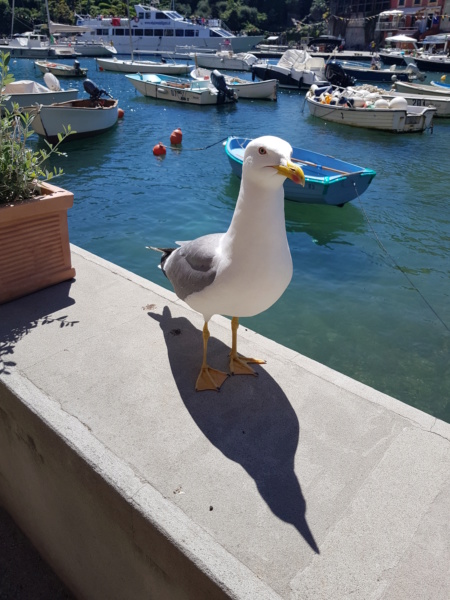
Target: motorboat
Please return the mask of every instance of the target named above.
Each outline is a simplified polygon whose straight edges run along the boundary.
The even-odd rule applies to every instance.
[[[450,90],[442,86],[435,85],[421,84],[414,82],[410,82],[396,81],[393,85],[396,91],[410,93],[423,96],[427,96],[450,97]]]
[[[264,35],[235,35],[218,19],[188,18],[184,17],[175,10],[163,9],[159,6],[136,4],[134,7],[136,16],[130,19],[121,17],[106,17],[102,15],[95,17],[87,15],[76,15],[77,19],[76,25],[84,27],[89,31],[80,34],[80,40],[85,41],[102,40],[113,44],[119,54],[130,54],[129,30],[131,32],[131,50],[136,51],[174,51],[177,45],[189,45],[198,48],[211,48],[218,50],[224,42],[228,39],[234,52],[248,52],[263,39]]]
[[[1,101],[2,109],[12,110],[14,103],[20,108],[31,106],[35,104],[46,105],[66,101],[75,100],[78,96],[78,90],[74,89],[62,90],[56,77],[49,73],[44,75],[45,86],[39,83],[31,80],[21,80],[8,83],[1,91]]]
[[[438,88],[438,89],[442,88],[445,92],[446,89],[450,95],[450,84],[446,83],[445,80],[445,76],[440,80],[442,81],[436,81],[432,80],[430,83],[430,85]]]
[[[73,48],[60,49],[52,47],[49,39],[46,35],[35,32],[26,32],[22,34],[17,34],[0,45],[0,52],[9,53],[12,58],[27,58],[44,59],[53,56],[59,56],[68,58],[75,57],[78,55]]]
[[[124,73],[147,73],[169,75],[185,75],[192,69],[192,65],[173,62],[168,62],[165,58],[160,61],[140,60],[122,60],[115,57],[111,59],[98,58],[96,59],[99,69]]]
[[[276,101],[277,99],[277,80],[275,79],[264,81],[251,81],[238,77],[224,74],[226,85],[236,93],[239,99],[264,99]],[[211,71],[199,67],[192,70],[190,74],[193,79],[203,81],[207,81],[211,79]]]
[[[328,122],[332,122],[356,127],[393,132],[394,133],[421,132],[432,127],[433,117],[436,111],[436,107],[409,106],[404,98],[394,98],[390,101],[380,98],[357,97],[353,88],[340,88],[312,86],[305,96],[311,115]]]
[[[58,77],[87,77],[88,68],[81,68],[78,59],[74,61],[73,65],[69,65],[62,63],[53,62],[48,60],[37,60],[34,64],[44,74],[49,72]]]
[[[229,50],[225,48],[214,53],[209,53],[195,52],[193,56],[191,55],[195,62],[196,66],[211,69],[225,70],[242,71],[251,71],[252,65],[256,63],[258,59],[254,54],[248,53],[234,53],[231,49],[231,44]]]
[[[119,115],[118,100],[113,98],[104,90],[98,88],[90,79],[83,81],[84,90],[91,96],[88,98],[31,107],[28,112],[34,115],[31,125],[35,132],[53,144],[59,142],[59,135],[65,133],[70,129],[72,133],[63,140],[68,141],[98,135],[110,129],[116,125]]]
[[[321,83],[325,81],[325,59],[318,57],[312,57],[306,50],[290,49],[285,52],[276,64],[272,64],[269,60],[260,60],[252,65],[252,78],[262,80],[273,79],[277,79],[280,87],[296,89],[308,88],[315,83]]]
[[[376,174],[374,170],[352,164],[330,156],[317,153],[303,148],[293,147],[292,161],[301,167],[305,176],[305,187],[299,186],[287,178],[284,184],[285,198],[292,201],[302,203],[342,206],[346,203],[358,197],[366,190]],[[225,141],[225,151],[230,163],[233,173],[239,177],[242,177],[242,168],[245,149],[251,139],[231,136]]]
[[[138,91],[145,96],[160,99],[194,105],[220,105],[226,103],[233,103],[237,101],[237,95],[226,85],[224,77],[218,71],[213,71],[210,80],[196,80],[183,78],[179,78],[167,75],[145,74],[140,73],[126,76]]]
[[[378,60],[374,60],[370,66],[364,63],[360,63],[356,61],[348,61],[331,58],[328,64],[333,65],[339,65],[347,75],[352,77],[358,81],[364,81],[382,83],[380,82],[390,83],[397,80],[406,81],[410,81],[416,79],[422,79],[426,78],[412,62],[404,68],[398,68],[395,64],[387,68],[383,68]]]
[[[356,98],[359,100],[363,99],[367,103],[372,103],[381,98],[390,102],[394,98],[400,98],[406,101],[409,106],[429,107],[434,107],[436,110],[434,117],[446,118],[450,117],[450,97],[425,96],[404,92],[399,92],[395,90],[395,83],[390,90],[368,84],[364,84],[346,88],[346,96]]]

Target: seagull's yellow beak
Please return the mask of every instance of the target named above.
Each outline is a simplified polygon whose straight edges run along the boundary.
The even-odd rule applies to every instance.
[[[305,182],[305,176],[303,171],[300,166],[288,161],[286,165],[279,165],[274,167],[280,175],[290,179],[295,183],[302,185],[304,188]]]

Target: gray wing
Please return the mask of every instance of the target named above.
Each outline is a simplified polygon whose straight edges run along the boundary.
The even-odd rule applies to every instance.
[[[182,246],[172,253],[164,268],[165,273],[171,282],[178,297],[183,300],[192,294],[201,291],[213,282],[216,276],[217,253],[217,249],[224,234],[210,234],[182,244]]]

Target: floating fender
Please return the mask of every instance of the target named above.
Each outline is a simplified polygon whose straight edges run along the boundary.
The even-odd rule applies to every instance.
[[[394,97],[389,103],[389,108],[392,109],[396,109],[407,110],[407,106],[408,106],[407,100],[403,97]],[[377,105],[378,100],[375,103],[376,107]]]
[[[376,100],[374,104],[374,107],[379,109],[382,108],[388,108],[389,106],[389,104],[387,100],[381,98],[377,100]]]
[[[124,110],[120,108],[118,108],[118,118],[123,118],[125,113],[124,114]]]
[[[159,142],[158,144],[154,146],[153,150],[153,154],[156,156],[161,156],[166,155],[166,147],[161,143],[163,142]]]
[[[62,88],[60,88],[60,84],[58,80],[52,73],[48,72],[44,74],[44,79],[45,83],[50,90],[54,91],[58,91]]]
[[[172,145],[178,145],[182,143],[182,132],[180,128],[176,128],[171,134],[170,137],[170,141]]]

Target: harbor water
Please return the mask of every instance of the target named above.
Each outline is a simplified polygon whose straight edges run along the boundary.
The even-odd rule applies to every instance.
[[[123,74],[97,71],[95,59],[80,59],[81,67],[89,67],[88,77],[115,97],[126,114],[114,129],[99,137],[66,143],[67,157],[52,158],[52,164],[63,167],[65,174],[54,182],[74,192],[75,202],[69,213],[70,242],[168,288],[172,287],[158,268],[159,255],[145,249],[147,245],[172,246],[176,240],[188,240],[207,233],[227,230],[239,189],[239,180],[233,176],[221,142],[229,135],[252,137],[269,134],[284,138],[293,144],[376,170],[377,175],[364,195],[341,208],[298,204],[286,201],[286,224],[295,273],[287,291],[271,309],[255,317],[241,320],[241,324],[332,368],[450,423],[450,119],[435,119],[433,130],[420,134],[391,134],[326,123],[309,115],[304,93],[279,90],[278,102],[242,100],[235,105],[197,107],[144,98],[138,94]],[[11,70],[17,79],[43,79],[31,60],[11,61]],[[181,148],[170,149],[169,134],[179,126],[184,134]],[[151,151],[159,141],[168,146],[166,157],[155,157]],[[60,80],[63,87],[73,84],[83,97],[82,80]],[[45,144],[33,136],[33,145],[39,149]],[[299,380],[298,395],[303,394]]]

